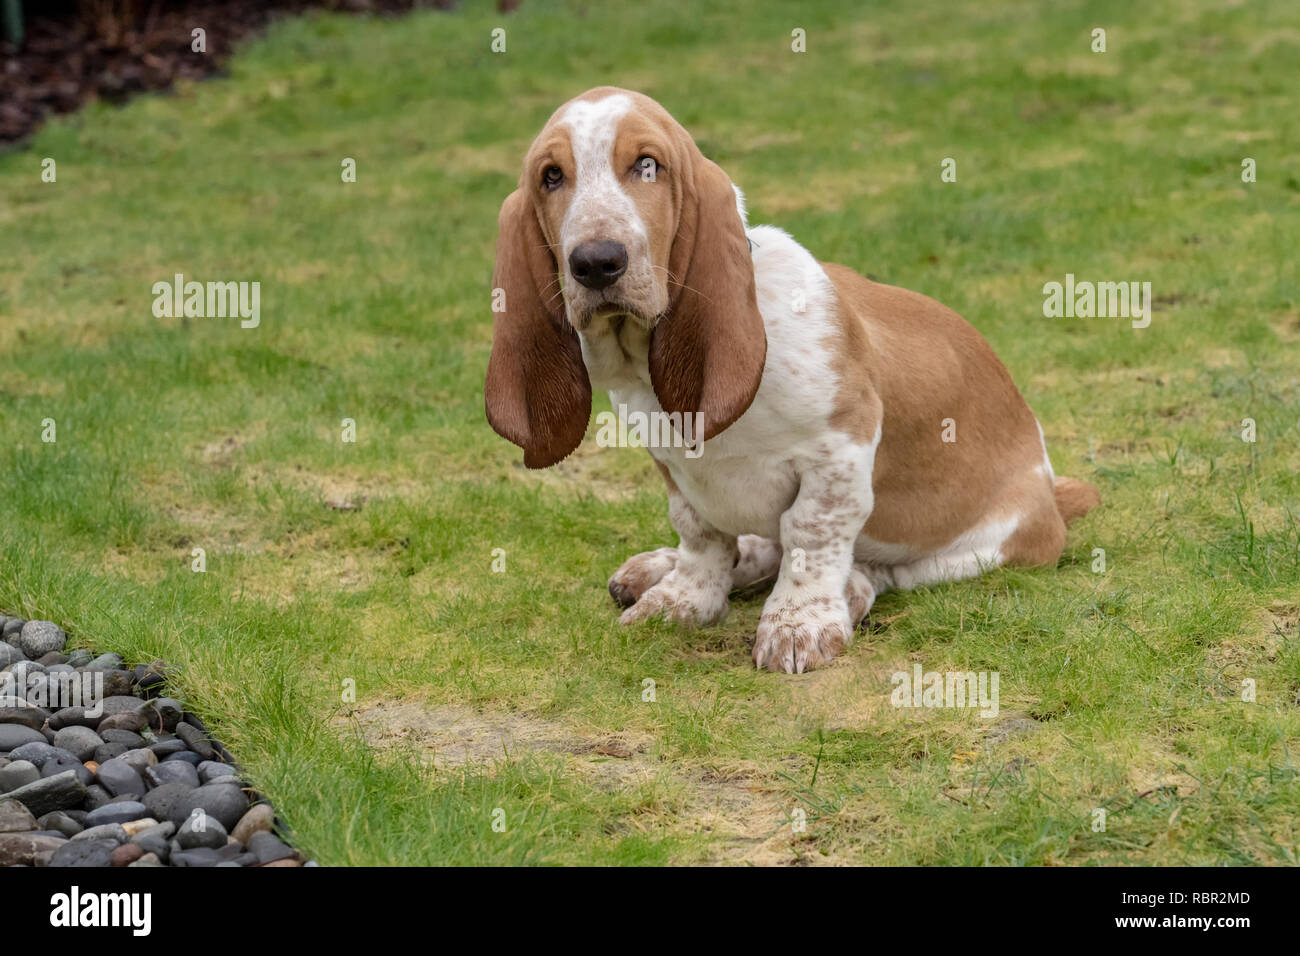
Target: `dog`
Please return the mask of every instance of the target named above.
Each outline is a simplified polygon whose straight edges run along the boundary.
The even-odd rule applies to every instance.
[[[743,194],[661,105],[639,92],[600,86],[566,103],[553,114],[527,151],[517,189],[502,203],[493,280],[495,329],[484,389],[487,419],[496,432],[522,448],[529,469],[552,466],[577,448],[590,422],[592,387],[607,390],[613,406],[695,425],[686,441],[657,443],[648,449],[667,487],[670,518],[680,544],[631,556],[608,581],[625,625],[661,616],[693,627],[717,622],[727,614],[730,591],[775,578],[754,637],[753,660],[757,667],[797,674],[829,662],[846,647],[882,592],[968,578],[1000,565],[1054,565],[1063,551],[1067,524],[1101,502],[1092,484],[1054,475],[1040,425],[989,344],[956,313],[924,295],[868,280],[844,266],[821,262],[775,226],[748,226]]]

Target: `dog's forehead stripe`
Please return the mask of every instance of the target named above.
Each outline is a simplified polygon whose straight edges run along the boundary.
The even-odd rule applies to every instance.
[[[579,101],[572,103],[565,112],[560,124],[569,128],[572,147],[579,177],[583,175],[584,169],[598,169],[601,164],[608,164],[620,120],[632,107],[631,99],[624,94],[614,94],[596,101]]]
[[[576,101],[566,109],[558,125],[568,127],[576,171],[575,194],[566,212],[561,234],[563,245],[567,251],[595,227],[619,224],[632,235],[644,237],[647,232],[631,200],[620,184],[613,168],[613,152],[621,119],[633,108],[632,99],[625,94],[612,94],[595,101]]]

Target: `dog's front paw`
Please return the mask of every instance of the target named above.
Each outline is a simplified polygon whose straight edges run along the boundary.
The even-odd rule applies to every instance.
[[[625,561],[609,580],[608,589],[611,596],[620,607],[627,608],[635,604],[643,594],[659,582],[676,567],[679,551],[671,546],[635,555]]]
[[[620,617],[620,624],[631,624],[660,616],[689,626],[701,626],[719,622],[728,612],[728,590],[724,584],[703,581],[681,574],[674,570],[642,594],[633,605],[625,610]]]
[[[827,664],[851,642],[853,631],[848,605],[844,598],[821,596],[803,600],[774,596],[768,600],[758,626],[752,659],[757,667],[785,673],[800,673]]]

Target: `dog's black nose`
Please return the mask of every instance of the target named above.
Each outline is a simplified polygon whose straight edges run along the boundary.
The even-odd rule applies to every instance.
[[[570,270],[575,279],[585,287],[595,290],[602,289],[614,283],[626,271],[628,262],[626,247],[621,243],[605,240],[593,240],[580,243],[569,255]]]

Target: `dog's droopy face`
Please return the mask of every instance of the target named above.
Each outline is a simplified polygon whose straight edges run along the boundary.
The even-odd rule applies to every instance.
[[[523,448],[528,467],[547,467],[569,454],[581,440],[589,419],[591,387],[578,336],[602,334],[608,325],[633,321],[649,332],[648,374],[664,412],[698,415],[707,440],[744,414],[759,386],[766,353],[766,336],[756,300],[753,263],[730,177],[702,155],[689,134],[655,100],[631,91],[604,86],[583,94],[556,110],[526,153],[518,186],[502,205],[494,279],[494,342],[485,388],[488,419],[498,432]]]
[[[649,327],[667,310],[669,302],[669,260],[680,202],[684,130],[656,103],[631,93],[598,91],[564,105],[552,118],[532,146],[524,162],[521,186],[531,191],[544,235],[557,256],[568,320],[581,331],[598,315],[626,314]]]

